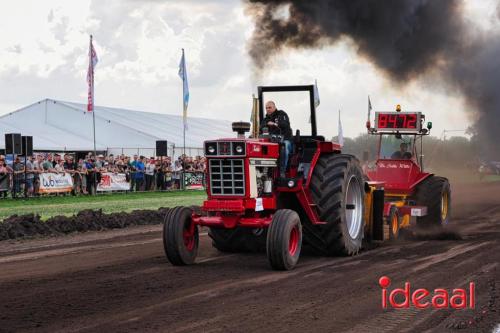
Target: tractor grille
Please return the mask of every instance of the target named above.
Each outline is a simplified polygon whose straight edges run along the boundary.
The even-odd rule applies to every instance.
[[[210,184],[211,194],[214,195],[245,195],[245,187],[244,166],[243,159],[209,159]]]

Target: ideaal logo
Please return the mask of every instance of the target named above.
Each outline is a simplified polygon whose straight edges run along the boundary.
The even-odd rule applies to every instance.
[[[469,289],[463,288],[452,289],[451,295],[446,289],[438,288],[431,293],[428,289],[420,288],[412,291],[410,282],[406,282],[403,288],[396,288],[390,291],[387,289],[391,284],[391,279],[386,276],[382,276],[379,280],[379,284],[382,289],[382,308],[386,309],[388,306],[397,309],[409,308],[411,303],[415,308],[424,309],[430,307],[441,309],[447,308],[460,309],[468,308],[475,309],[475,286],[474,282],[469,282]]]

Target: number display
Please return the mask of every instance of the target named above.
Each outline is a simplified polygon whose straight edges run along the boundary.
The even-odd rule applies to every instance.
[[[420,130],[419,117],[419,113],[377,113],[377,129],[406,130]]]

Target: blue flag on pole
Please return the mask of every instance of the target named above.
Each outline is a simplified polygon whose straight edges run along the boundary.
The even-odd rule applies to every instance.
[[[181,60],[179,65],[179,69],[178,73],[179,77],[183,80],[183,123],[185,128],[187,129],[187,111],[189,100],[189,91],[187,74],[185,58],[184,51],[184,49],[182,49],[182,53]]]
[[[314,104],[316,109],[320,104],[320,101],[319,92],[317,84],[317,80],[315,80],[314,89]]]

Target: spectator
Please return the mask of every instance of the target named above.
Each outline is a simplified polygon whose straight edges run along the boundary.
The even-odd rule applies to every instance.
[[[50,154],[48,154],[47,158],[42,164],[43,171],[48,172],[52,172],[54,169],[54,165],[52,159],[52,155]]]
[[[90,195],[92,195],[96,194],[96,188],[97,180],[95,166],[94,161],[89,157],[85,163],[85,168],[87,172],[86,175],[86,180],[87,190]]]
[[[54,160],[52,161],[53,165],[54,169],[56,165],[60,163],[61,159],[61,155],[60,155],[56,153],[54,156]]]
[[[79,191],[84,194],[88,194],[87,189],[87,174],[86,163],[83,159],[79,159],[77,166],[77,173],[79,181],[79,187],[80,185]]]
[[[35,174],[33,158],[32,156],[28,156],[26,162],[26,178],[25,189],[28,196],[32,196],[34,192],[34,178]]]
[[[0,155],[0,198],[7,198],[9,189],[10,181],[9,172],[10,174],[13,170],[9,167],[8,167],[5,161],[5,157],[2,155]]]
[[[168,189],[172,188],[173,184],[172,179],[172,168],[171,161],[170,157],[165,157],[165,159],[162,165],[165,175],[165,188]]]
[[[23,184],[24,176],[24,164],[20,162],[20,157],[16,155],[13,165],[13,171],[14,175],[13,179],[13,183],[12,194],[14,198],[18,193],[22,192],[21,191],[21,185]]]
[[[163,163],[161,159],[161,158],[155,161],[156,185],[156,189],[159,190],[163,191],[166,189],[165,186],[165,172]]]
[[[136,155],[134,155],[132,161],[129,161],[130,178],[131,186],[131,191],[134,191],[135,189],[135,179],[136,165],[138,162],[138,156]]]
[[[102,154],[98,155],[95,163],[96,170],[97,169],[99,169],[104,167],[105,165],[104,157]]]
[[[135,163],[135,173],[134,173],[132,178],[133,178],[135,183],[135,187],[134,190],[137,191],[141,191],[144,181],[144,174],[145,166],[143,162],[144,160],[144,156],[140,156],[139,160]]]
[[[65,171],[64,165],[64,161],[60,159],[59,159],[54,166],[54,168],[55,172],[60,173],[64,173]]]
[[[34,180],[34,195],[39,195],[40,181],[40,175],[43,171],[43,164],[44,160],[42,154],[37,154],[35,160],[33,164]]]
[[[80,186],[81,181],[79,173],[77,171],[77,165],[74,161],[74,159],[72,155],[67,154],[63,157],[65,161],[63,165],[64,169],[64,172],[71,174],[71,175],[73,182],[72,194],[75,195],[78,193]]]
[[[153,186],[154,186],[155,170],[156,167],[155,162],[155,158],[151,157],[145,166],[145,183],[146,181],[145,190],[147,191],[151,191]]]
[[[174,186],[176,189],[180,189],[181,187],[181,177],[183,169],[182,164],[180,159],[179,159],[175,161],[174,165],[172,178]]]

